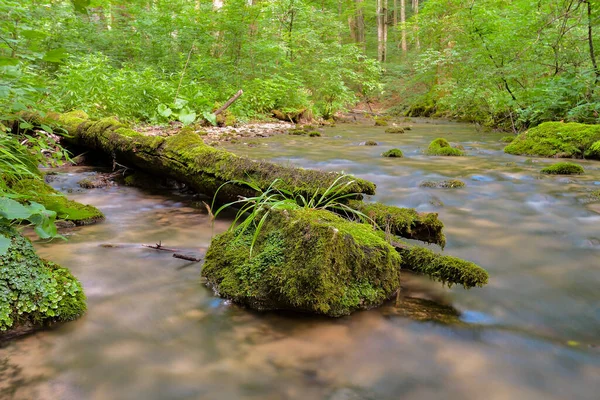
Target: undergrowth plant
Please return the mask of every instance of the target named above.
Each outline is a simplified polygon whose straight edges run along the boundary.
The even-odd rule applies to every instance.
[[[273,211],[294,210],[302,209],[311,210],[329,210],[340,214],[344,214],[347,218],[370,222],[377,226],[367,215],[347,205],[346,201],[357,197],[359,193],[347,193],[346,189],[356,182],[343,173],[336,179],[322,192],[318,190],[309,196],[278,187],[281,182],[281,179],[275,179],[264,192],[256,183],[251,181],[235,180],[229,181],[220,186],[214,196],[211,209],[214,209],[216,199],[220,189],[229,184],[248,186],[258,194],[252,197],[242,197],[238,200],[223,205],[214,212],[213,217],[214,219],[224,210],[234,206],[239,208],[232,224],[229,229],[232,230],[240,228],[242,233],[249,229],[255,229],[250,247],[250,259],[252,255],[253,249],[263,226]]]

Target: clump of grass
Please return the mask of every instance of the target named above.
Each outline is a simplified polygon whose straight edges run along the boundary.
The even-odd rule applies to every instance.
[[[243,197],[236,201],[228,203],[217,209],[213,216],[214,219],[224,210],[233,206],[240,207],[229,231],[240,228],[242,233],[249,229],[254,231],[253,237],[250,247],[250,257],[252,257],[252,251],[263,226],[273,211],[296,210],[300,209],[311,210],[329,210],[346,216],[351,219],[373,222],[365,214],[347,205],[346,202],[359,196],[359,193],[348,193],[348,189],[354,185],[355,181],[348,175],[342,174],[330,184],[324,192],[315,191],[310,197],[277,187],[281,183],[281,179],[275,179],[266,190],[262,190],[256,183],[248,181],[230,181],[225,183],[218,188],[213,199],[211,211],[214,207],[219,191],[228,184],[245,185],[256,191],[257,195],[249,198]]]
[[[382,154],[383,157],[402,158],[403,156],[403,154],[401,150],[396,148],[392,149],[391,149],[383,153]]]
[[[564,175],[576,175],[584,173],[584,169],[579,165],[574,163],[566,162],[560,162],[542,169],[541,173],[545,174]]]

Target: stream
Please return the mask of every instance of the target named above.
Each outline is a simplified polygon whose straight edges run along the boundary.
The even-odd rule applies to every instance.
[[[600,162],[578,161],[587,171],[582,176],[542,176],[538,170],[556,161],[503,154],[502,134],[479,131],[475,126],[443,121],[418,120],[405,134],[386,134],[383,127],[348,124],[324,130],[325,136],[313,138],[282,135],[223,145],[236,154],[309,168],[342,171],[377,183],[376,201],[440,214],[448,241],[444,253],[476,262],[488,270],[491,282],[483,289],[443,288],[439,284],[420,282],[427,297],[451,303],[461,313],[460,321],[452,324],[408,318],[391,304],[337,319],[282,313],[255,313],[218,298],[199,281],[201,264],[172,258],[171,254],[138,246],[157,243],[200,254],[209,246],[212,235],[226,230],[232,219],[219,219],[213,225],[199,197],[172,191],[147,191],[121,186],[83,191],[75,182],[92,173],[89,168],[71,168],[50,183],[77,201],[95,205],[107,215],[104,223],[67,230],[67,241],[34,242],[41,256],[68,267],[83,284],[88,300],[88,312],[82,319],[0,345],[0,399],[321,399],[344,400],[373,399],[597,399],[600,386],[600,202],[591,200],[588,193],[600,187]],[[465,147],[469,157],[427,157],[422,151],[438,136]],[[460,189],[419,188],[421,180],[462,179],[467,187]],[[394,147],[402,148],[405,158],[382,158],[380,153]],[[365,140],[377,140],[378,146],[361,146]]]

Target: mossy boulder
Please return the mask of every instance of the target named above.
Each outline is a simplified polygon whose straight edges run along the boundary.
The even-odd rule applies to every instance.
[[[579,165],[574,163],[566,162],[560,162],[544,168],[540,172],[544,174],[565,175],[575,175],[584,173],[584,169]]]
[[[401,134],[405,132],[405,129],[401,127],[390,127],[385,130],[385,133],[397,134]]]
[[[424,181],[419,184],[420,187],[433,188],[462,188],[467,185],[462,181],[457,179],[448,179],[450,180],[434,181]]]
[[[369,140],[363,143],[365,144],[363,145],[368,146],[376,146],[379,144],[375,141]]]
[[[547,122],[541,124],[522,133],[515,138],[504,150],[507,153],[517,155],[525,155],[546,157],[569,158],[579,158],[585,157],[600,159],[600,152],[595,152],[592,148],[597,145],[597,150],[600,150],[600,125],[592,125],[576,123]]]
[[[383,153],[382,154],[383,157],[400,158],[404,157],[403,156],[403,154],[401,150],[396,148],[392,149],[391,149]]]
[[[452,147],[446,139],[442,138],[437,138],[430,143],[426,152],[427,155],[440,156],[463,156],[465,155],[463,151],[457,148]]]
[[[388,126],[388,119],[384,117],[376,117],[374,118],[375,126]]]
[[[10,187],[16,192],[28,196],[28,200],[42,204],[47,209],[57,213],[57,219],[60,219],[73,222],[77,225],[87,225],[104,219],[104,215],[96,208],[90,205],[85,205],[68,199],[62,194],[41,180],[33,179],[25,179],[17,181]]]
[[[349,314],[357,310],[376,307],[394,294],[399,287],[399,266],[402,258],[371,225],[348,221],[328,211],[300,209],[277,212],[272,212],[259,233],[251,255],[250,250],[254,232],[238,228],[219,235],[214,238],[207,252],[202,274],[218,295],[251,308],[262,310],[285,309],[326,315],[336,317]]]
[[[69,270],[58,265],[41,259],[36,254],[30,241],[21,235],[12,227],[0,226],[0,233],[12,241],[7,252],[0,256],[0,337],[25,327],[29,330],[55,322],[68,321],[75,319],[82,315],[86,309],[85,297],[80,283],[72,275]]]

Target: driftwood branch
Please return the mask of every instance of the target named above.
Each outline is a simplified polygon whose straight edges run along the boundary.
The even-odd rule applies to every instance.
[[[181,254],[177,253],[174,253],[172,256],[175,258],[181,259],[193,262],[199,262],[203,259],[202,258],[198,258],[191,256]]]
[[[159,243],[152,245],[142,244],[143,247],[145,247],[163,251],[166,251],[175,253],[181,250],[169,248],[163,246],[161,242],[159,240]]]
[[[243,90],[239,90],[236,94],[229,99],[225,104],[214,112],[214,116],[218,115],[224,111],[229,107],[243,94]]]

